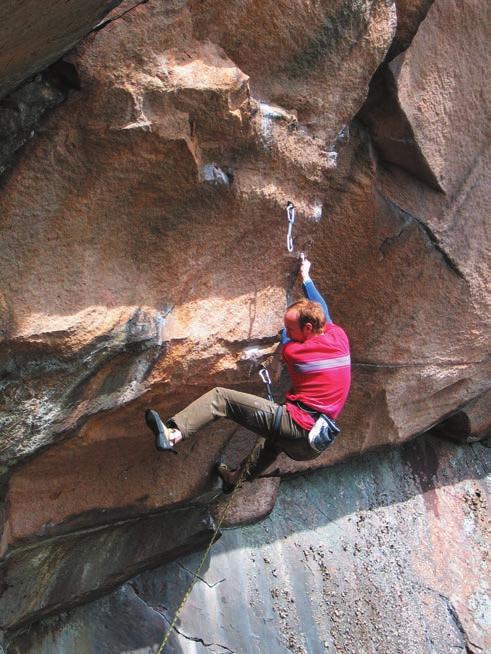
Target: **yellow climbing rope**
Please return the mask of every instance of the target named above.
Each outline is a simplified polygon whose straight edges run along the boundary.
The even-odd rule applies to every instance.
[[[163,641],[155,654],[161,654],[165,647],[174,628],[180,614],[185,604],[191,593],[195,583],[199,576],[210,551],[218,536],[221,526],[232,503],[237,491],[241,484],[257,451],[261,444],[262,438],[259,438],[253,448],[243,467],[238,480],[220,516],[211,539],[204,553],[189,585],[180,603],[166,632]]]

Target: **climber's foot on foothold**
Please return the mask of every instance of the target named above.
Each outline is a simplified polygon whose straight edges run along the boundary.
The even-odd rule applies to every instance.
[[[234,489],[240,476],[240,469],[234,470],[230,469],[228,465],[222,462],[219,462],[216,467],[217,472],[222,482],[222,492],[225,494],[230,494]]]
[[[147,425],[152,431],[155,437],[155,446],[158,451],[170,451],[176,454],[178,453],[173,446],[173,441],[171,437],[171,433],[173,430],[165,425],[162,421],[157,411],[149,409],[145,413],[145,420]]]

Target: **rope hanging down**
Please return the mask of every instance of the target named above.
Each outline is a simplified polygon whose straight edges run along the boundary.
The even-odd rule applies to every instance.
[[[196,570],[193,574],[193,578],[180,603],[175,613],[173,618],[168,627],[163,640],[156,654],[161,654],[163,651],[175,626],[181,612],[189,597],[198,578],[200,577],[201,571],[212,548],[218,537],[222,525],[228,511],[235,497],[236,493],[242,482],[256,453],[256,449],[261,443],[261,438],[259,438],[253,448],[243,467],[241,474],[223,510],[217,523],[211,539],[204,553]]]
[[[256,454],[257,448],[261,446],[261,438],[258,438],[250,454],[242,468],[239,478],[221,514],[209,543],[202,557],[190,583],[168,627],[163,640],[156,654],[161,654],[164,650],[181,612],[191,593],[204,565],[213,545],[216,541],[222,525],[229,509],[235,497],[237,491],[245,477]],[[272,393],[272,382],[268,370],[263,364],[258,374],[262,381],[266,384],[268,400],[274,401]]]

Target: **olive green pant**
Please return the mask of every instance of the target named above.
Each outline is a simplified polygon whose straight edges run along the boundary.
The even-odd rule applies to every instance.
[[[265,438],[265,445],[253,465],[254,469],[248,477],[254,477],[267,468],[276,458],[280,452],[284,452],[291,458],[297,460],[308,460],[316,458],[319,454],[311,448],[308,439],[308,432],[294,422],[284,407],[278,429],[274,430],[275,414],[280,405],[266,399],[254,395],[220,387],[216,387],[200,397],[170,419],[168,423],[177,426],[185,439],[193,436],[199,429],[220,418],[228,418],[257,434]]]

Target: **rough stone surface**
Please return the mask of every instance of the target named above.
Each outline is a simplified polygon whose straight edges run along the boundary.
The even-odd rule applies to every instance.
[[[280,478],[277,476],[260,478],[252,483],[244,482],[235,495],[233,499],[230,496],[226,496],[217,503],[212,513],[217,522],[223,518],[221,522],[223,528],[254,523],[268,516],[275,504],[280,483]]]
[[[0,567],[0,578],[2,582],[2,593],[0,597],[0,625],[3,630],[17,629],[41,617],[87,601],[95,596],[102,594],[139,571],[175,558],[184,550],[191,551],[203,546],[209,539],[214,525],[205,506],[155,515],[114,525],[110,528],[94,528],[67,539],[50,539],[41,545],[25,544],[12,551]]]
[[[482,117],[490,101],[489,89],[486,83],[486,72],[491,62],[491,55],[488,44],[489,31],[487,22],[482,13],[483,7],[479,0],[449,1],[433,3],[408,50],[388,64],[397,89],[398,102],[412,129],[421,151],[440,186],[450,196],[459,191],[463,181],[467,179],[481,157],[489,153],[489,117]],[[426,66],[429,58],[432,66]]]
[[[4,173],[7,166],[12,160],[13,154],[30,138],[34,137],[35,130],[43,114],[64,100],[66,95],[47,76],[37,75],[34,79],[26,83],[7,98],[0,101],[0,174]]]
[[[489,120],[485,114],[490,101],[489,91],[486,84],[486,72],[491,62],[488,44],[488,26],[482,15],[483,5],[477,0],[451,1],[445,2],[434,2],[408,49],[382,68],[372,84],[373,99],[370,114],[367,118],[374,134],[376,144],[385,159],[398,165],[447,193],[451,197],[462,190],[462,186],[477,168],[483,168],[482,159],[489,159]],[[377,99],[384,95],[392,101],[381,105]]]
[[[332,142],[341,127],[350,120],[365,99],[368,82],[390,45],[396,26],[396,3],[359,0],[337,0],[333,2],[292,2],[288,0],[267,0],[262,3],[246,3],[241,6],[216,0],[195,1],[191,3],[194,32],[198,39],[210,39],[221,46],[238,67],[250,76],[250,86],[254,96],[290,110],[295,110],[300,123]]]
[[[119,4],[119,0],[78,0],[67,2],[63,0],[45,0],[42,5],[42,10],[37,0],[27,0],[20,2],[13,0],[5,0],[0,7],[0,98],[10,92],[28,77],[42,70],[61,57],[64,53],[75,45],[113,8]]]
[[[421,23],[425,17],[434,0],[396,0],[397,18],[397,27],[395,36],[388,53],[388,59],[391,59],[398,54],[408,48]]]
[[[213,551],[211,558],[195,585],[165,651],[172,653],[236,652],[242,654],[295,653],[444,654],[451,652],[477,654],[490,648],[488,623],[486,475],[490,469],[489,450],[479,444],[461,447],[424,436],[396,451],[368,454],[356,460],[282,484],[275,509],[269,518],[257,525],[226,532]],[[78,654],[137,652],[145,654],[155,651],[201,557],[198,553],[136,577],[109,596],[52,620],[45,620],[9,644],[7,654],[60,654],[77,650]]]
[[[56,538],[58,560],[67,561],[73,548],[84,558],[87,529],[116,530],[120,521],[146,520],[151,514],[216,497],[215,462],[221,457],[238,461],[250,448],[255,438],[225,421],[212,425],[197,438],[179,446],[179,457],[155,454],[142,412],[151,405],[167,417],[215,384],[263,393],[256,374],[261,360],[272,364],[278,399],[287,388],[275,352],[285,304],[300,294],[295,278],[296,254],[303,249],[313,261],[316,281],[328,299],[335,320],[347,328],[353,348],[353,389],[342,419],[343,437],[318,460],[300,465],[282,457],[270,475],[288,475],[332,464],[386,444],[398,445],[460,413],[468,423],[466,440],[485,434],[490,419],[478,405],[489,387],[489,305],[487,241],[486,142],[476,151],[474,139],[485,135],[485,111],[477,112],[476,90],[486,66],[464,38],[475,24],[478,34],[483,22],[474,2],[467,0],[463,34],[459,34],[457,4],[435,1],[406,51],[383,69],[393,88],[378,97],[388,108],[374,112],[374,85],[359,120],[351,121],[366,97],[370,80],[383,61],[396,31],[395,3],[382,0],[240,3],[178,1],[126,3],[64,59],[77,83],[63,103],[42,117],[41,127],[20,151],[3,179],[0,195],[0,364],[1,553],[11,577],[20,580],[48,556]],[[245,486],[231,524],[265,515],[272,509],[278,478]],[[439,38],[451,69],[451,87],[435,84],[425,107],[412,101],[425,87],[424,69],[430,50],[441,76],[445,63],[436,46]],[[384,117],[410,131],[413,144],[386,158],[379,138]],[[47,612],[83,600],[76,590],[80,568],[74,567],[72,583],[59,602],[49,595],[49,580],[41,575],[39,594],[48,593]],[[29,608],[12,600],[9,630],[44,612],[43,600]],[[95,574],[91,593],[109,589],[127,574],[124,551],[110,579]],[[286,201],[296,205],[295,254],[286,253]],[[456,130],[464,130],[465,116],[474,121],[471,131],[458,140],[459,155],[450,159]],[[459,57],[479,58],[470,76]],[[425,3],[398,3],[409,11],[426,12]]]
[[[460,442],[472,442],[478,440],[488,440],[491,435],[491,431],[489,423],[489,408],[491,405],[491,392],[487,391],[476,398],[433,428],[431,432],[441,437]]]

